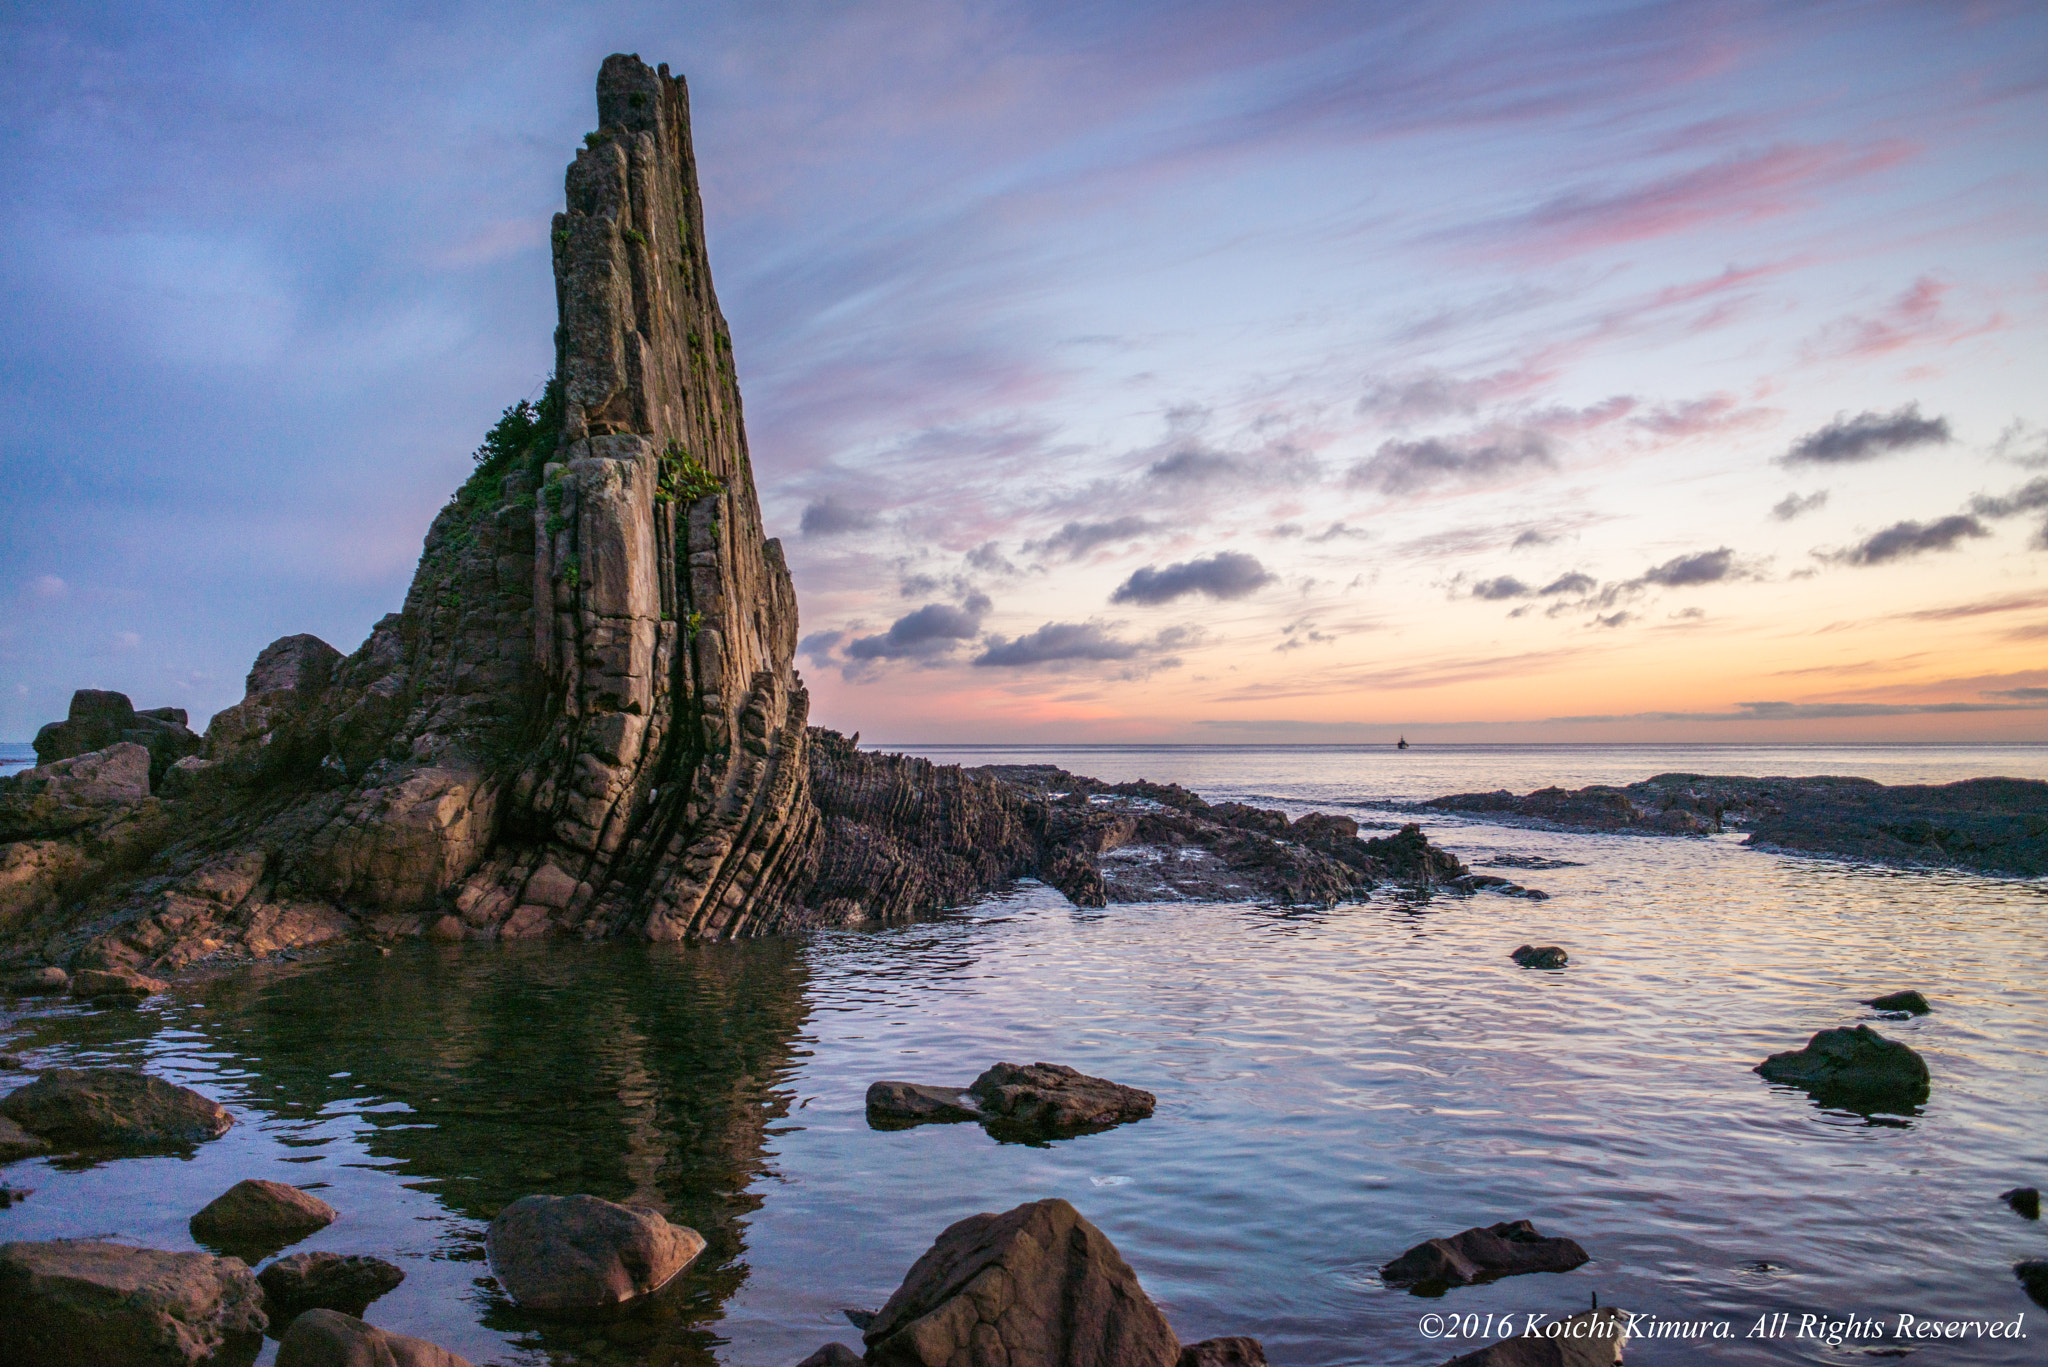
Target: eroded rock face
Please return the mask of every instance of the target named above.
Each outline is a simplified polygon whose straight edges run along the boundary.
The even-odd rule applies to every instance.
[[[53,1145],[71,1147],[183,1147],[215,1138],[232,1126],[233,1119],[219,1104],[197,1092],[131,1069],[52,1069],[0,1100],[0,1113]]]
[[[1173,1367],[1181,1352],[1176,1336],[1110,1241],[1065,1200],[1049,1199],[1023,1205],[1005,1213],[976,1215],[951,1225],[916,1263],[864,1333],[869,1363],[899,1367],[1009,1367],[1018,1363],[1058,1363],[1065,1367]]]
[[[485,1241],[490,1265],[507,1292],[525,1308],[545,1310],[592,1310],[620,1304],[659,1289],[700,1254],[706,1243],[696,1231],[670,1223],[657,1213],[584,1195],[566,1197],[530,1195],[510,1204],[492,1222]]]
[[[1507,1276],[1538,1272],[1565,1272],[1590,1261],[1582,1247],[1568,1237],[1543,1237],[1527,1219],[1468,1229],[1450,1238],[1433,1238],[1410,1249],[1382,1268],[1382,1277],[1387,1283],[1410,1286],[1425,1294],[1447,1286],[1468,1285]]]
[[[89,1240],[0,1243],[0,1358],[15,1367],[70,1367],[87,1362],[99,1367],[197,1367],[242,1344],[253,1359],[256,1339],[266,1326],[261,1292],[248,1268],[237,1259],[138,1248]]]
[[[0,839],[12,840],[59,835],[100,821],[117,809],[141,803],[150,796],[150,751],[138,744],[119,741],[105,748],[50,762],[0,780]]]
[[[1768,1080],[1802,1087],[1824,1104],[1839,1104],[1851,1109],[1909,1109],[1927,1101],[1931,1078],[1924,1060],[1908,1045],[1887,1039],[1866,1025],[1817,1032],[1805,1048],[1772,1055],[1753,1070]]]
[[[336,1310],[315,1308],[297,1315],[281,1340],[276,1367],[471,1367],[466,1359],[427,1341],[383,1330]]]

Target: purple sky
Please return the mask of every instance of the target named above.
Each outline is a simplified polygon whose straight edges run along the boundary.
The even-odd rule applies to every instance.
[[[2048,8],[1952,3],[924,5],[68,9],[5,19],[4,499],[0,536],[0,737],[25,739],[84,685],[207,714],[232,701],[263,643],[305,629],[349,651],[401,600],[425,528],[498,410],[545,378],[554,312],[545,231],[605,53],[631,50],[689,76],[714,268],[733,335],[769,526],[791,551],[818,720],[881,739],[1376,739],[1390,726],[1456,739],[2048,737]]]

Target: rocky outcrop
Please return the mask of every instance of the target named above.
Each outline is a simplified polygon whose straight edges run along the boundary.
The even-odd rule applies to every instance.
[[[188,1226],[195,1241],[215,1250],[260,1259],[332,1223],[338,1216],[333,1207],[311,1194],[280,1182],[245,1178],[192,1216]]]
[[[471,1367],[467,1360],[428,1341],[383,1330],[336,1310],[314,1308],[296,1316],[280,1342],[276,1367]]]
[[[1571,792],[1553,787],[1521,796],[1505,791],[1449,795],[1422,804],[1424,808],[1492,815],[1510,820],[1573,829],[1655,835],[1703,835],[1727,829],[1748,829],[1746,845],[1882,863],[1954,867],[2027,877],[2048,873],[2048,781],[1985,777],[1944,785],[1883,785],[1854,776],[1757,777],[1667,773],[1622,788],[1598,785]]]
[[[32,1134],[11,1118],[0,1114],[0,1164],[7,1163],[48,1152],[51,1147],[48,1142]]]
[[[180,1148],[218,1137],[233,1125],[233,1118],[217,1103],[195,1091],[134,1070],[117,1068],[50,1070],[0,1100],[0,1113],[56,1147]]]
[[[1411,1248],[1380,1270],[1384,1282],[1407,1286],[1422,1294],[1433,1294],[1448,1286],[1463,1286],[1524,1273],[1569,1271],[1590,1261],[1583,1248],[1570,1238],[1542,1236],[1528,1220],[1521,1220],[1468,1229],[1450,1238],[1433,1238]]]
[[[266,1311],[275,1326],[308,1309],[330,1309],[357,1316],[373,1301],[402,1284],[405,1273],[393,1263],[375,1257],[319,1251],[287,1255],[274,1261],[257,1275],[264,1292]]]
[[[102,970],[82,969],[68,980],[71,995],[88,1000],[138,1002],[150,996],[166,991],[169,985],[166,981],[124,969]]]
[[[141,745],[149,753],[149,780],[159,783],[167,770],[179,760],[201,750],[201,738],[189,730],[186,710],[168,707],[137,711],[124,693],[99,690],[77,690],[71,700],[67,720],[43,726],[33,741],[39,767],[124,743]]]
[[[101,1367],[199,1367],[236,1346],[246,1346],[250,1357],[266,1323],[261,1292],[248,1268],[238,1260],[197,1253],[168,1252],[88,1240],[0,1243],[0,1358],[14,1367],[69,1367],[86,1362]]]
[[[1450,1360],[1442,1367],[1615,1367],[1623,1361],[1623,1352],[1628,1336],[1628,1312],[1614,1308],[1595,1308],[1558,1320],[1542,1320],[1520,1334]]]
[[[491,1267],[508,1294],[528,1309],[561,1311],[594,1310],[617,1305],[659,1289],[704,1251],[705,1241],[694,1229],[669,1223],[657,1212],[621,1205],[588,1195],[565,1197],[531,1195],[514,1202],[498,1214],[487,1231],[486,1248]]]
[[[1050,1199],[1021,1205],[1005,1213],[975,1215],[950,1226],[914,1266],[863,1333],[867,1361],[877,1367],[1007,1367],[1019,1363],[1058,1363],[1066,1367],[1173,1367],[1181,1354],[1178,1339],[1107,1237],[1064,1200]]]
[[[57,995],[65,993],[70,988],[70,976],[63,969],[52,966],[45,966],[23,973],[10,982],[7,989],[10,993],[23,996],[36,995]]]
[[[1931,1075],[1922,1057],[1908,1045],[1884,1037],[1866,1025],[1818,1031],[1804,1048],[1772,1055],[1752,1070],[1768,1080],[1800,1087],[1823,1103],[1853,1110],[1910,1109],[1927,1101]]]
[[[1069,1067],[1041,1062],[1028,1065],[997,1063],[964,1089],[897,1081],[879,1081],[871,1085],[865,1097],[869,1123],[877,1129],[894,1129],[922,1123],[979,1120],[998,1138],[1046,1138],[1094,1131],[1151,1116],[1157,1101],[1152,1093],[1081,1073]]]

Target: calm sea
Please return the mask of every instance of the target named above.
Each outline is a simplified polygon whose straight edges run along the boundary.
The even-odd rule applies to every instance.
[[[367,1318],[442,1343],[479,1363],[719,1363],[787,1367],[828,1339],[858,1343],[841,1308],[876,1308],[941,1228],[964,1215],[1057,1194],[1112,1237],[1184,1339],[1250,1332],[1279,1364],[1437,1364],[1475,1345],[1421,1336],[1423,1315],[1575,1312],[1591,1301],[1729,1328],[1733,1338],[1631,1343],[1629,1363],[1866,1363],[1894,1342],[1746,1338],[1763,1315],[2025,1319],[2026,1341],[1942,1341],[1925,1362],[2038,1363],[2048,1327],[2009,1271],[2015,1259],[2048,1255],[2048,1233],[1997,1200],[2007,1187],[2048,1184],[2048,881],[1906,871],[1760,853],[1736,841],[1558,834],[1431,817],[1431,836],[1475,864],[1506,855],[1569,862],[1510,874],[1551,898],[1417,897],[1390,888],[1335,910],[1192,903],[1079,909],[1034,883],[912,928],[733,945],[404,946],[386,959],[358,950],[191,982],[135,1011],[89,1012],[58,1003],[0,1014],[0,1048],[35,1066],[136,1062],[222,1097],[243,1123],[194,1154],[63,1169],[41,1161],[8,1166],[4,1182],[36,1194],[0,1214],[0,1240],[94,1234],[189,1249],[188,1215],[243,1176],[314,1185],[343,1218],[297,1247],[387,1256],[409,1275]],[[1631,781],[1661,771],[1857,774],[1893,782],[2048,775],[2048,747],[1733,747],[925,750],[942,762],[1051,762],[1102,777],[1179,781],[1207,795],[1398,821],[1370,804],[1464,790]],[[653,1200],[711,1240],[677,1295],[647,1317],[598,1328],[541,1321],[506,1304],[480,1260],[483,1229],[500,1205],[534,1190]],[[1152,1120],[1040,1147],[996,1143],[974,1126],[871,1131],[861,1097],[878,1077],[962,1084],[996,1059],[1062,1061],[1157,1093]],[[1825,1108],[1748,1070],[1822,1028],[1874,1019],[1857,999],[1912,986],[1934,1000],[1932,1015],[1876,1027],[1922,1052],[1935,1081],[1919,1114],[1869,1117]],[[1424,1300],[1381,1285],[1374,1269],[1422,1238],[1516,1217],[1580,1241],[1594,1261],[1570,1274],[1525,1276]],[[1566,946],[1566,971],[1523,972],[1506,955],[1524,941]]]

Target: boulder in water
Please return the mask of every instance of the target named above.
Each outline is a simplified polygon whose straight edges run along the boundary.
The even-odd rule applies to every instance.
[[[71,996],[94,1001],[121,1001],[138,1002],[148,997],[168,990],[169,982],[126,969],[85,969],[73,976],[69,983]]]
[[[612,1203],[593,1196],[527,1195],[504,1208],[492,1222],[485,1241],[490,1266],[507,1292],[524,1308],[543,1310],[593,1310],[622,1303],[659,1289],[700,1254],[706,1242],[695,1230],[672,1224],[656,1212]]]
[[[217,1361],[225,1348],[242,1347],[253,1357],[255,1339],[266,1326],[261,1292],[248,1268],[238,1259],[142,1248],[91,1240],[0,1243],[0,1359],[14,1367],[143,1367],[193,1367]]]
[[[859,1367],[864,1361],[862,1356],[842,1343],[832,1342],[824,1345],[797,1364],[797,1367]]]
[[[359,1315],[370,1303],[403,1283],[405,1273],[392,1263],[374,1257],[319,1251],[292,1254],[274,1261],[258,1275],[273,1322],[310,1309],[321,1308]]]
[[[2040,1194],[2037,1188],[2029,1187],[2018,1187],[2002,1193],[2001,1198],[2017,1213],[2030,1220],[2038,1220],[2040,1211]]]
[[[184,1146],[216,1138],[233,1125],[233,1118],[219,1104],[197,1092],[132,1069],[100,1068],[96,1069],[53,1069],[0,1100],[0,1113],[54,1145],[149,1147]]]
[[[1568,963],[1568,953],[1560,947],[1554,946],[1539,947],[1525,944],[1511,952],[1511,958],[1524,968],[1548,969],[1564,968]]]
[[[2030,1297],[2044,1307],[2048,1307],[2048,1259],[2029,1259],[2014,1263],[2013,1271]]]
[[[1181,1348],[1169,1325],[1107,1237],[1064,1200],[1054,1198],[1024,1204],[1002,1214],[977,1214],[950,1225],[913,1267],[864,1333],[868,1361],[880,1367],[995,1367],[1019,1363],[1056,1363],[1064,1367],[1175,1367]]]
[[[1035,1131],[1051,1132],[1104,1127],[1151,1116],[1157,1102],[1152,1093],[1081,1073],[1070,1067],[1041,1062],[1028,1065],[998,1063],[983,1073],[966,1090],[978,1101],[983,1118]]]
[[[1183,1346],[1175,1367],[1269,1367],[1259,1339],[1240,1336],[1214,1338]]]
[[[193,1215],[188,1226],[195,1241],[219,1251],[261,1258],[326,1226],[338,1217],[335,1209],[319,1198],[288,1184],[259,1179],[244,1179]]]
[[[929,1122],[948,1122],[979,1119],[979,1103],[963,1088],[952,1088],[901,1081],[884,1080],[872,1084],[866,1093],[866,1108],[870,1124],[879,1127],[901,1126]]]
[[[1769,1080],[1801,1087],[1825,1104],[1840,1104],[1856,1110],[1907,1109],[1926,1101],[1931,1078],[1923,1059],[1907,1045],[1884,1038],[1865,1024],[1858,1026],[1825,1030],[1816,1033],[1804,1049],[1775,1053],[1752,1070]]]
[[[11,994],[20,996],[61,994],[67,991],[70,985],[70,977],[63,968],[52,966],[44,966],[19,975],[9,983],[8,990]]]
[[[1381,1269],[1384,1282],[1407,1286],[1425,1294],[1450,1286],[1472,1284],[1525,1273],[1570,1271],[1590,1260],[1583,1248],[1570,1238],[1541,1236],[1528,1219],[1468,1229],[1450,1238],[1433,1238],[1413,1247]]]
[[[279,1348],[276,1367],[471,1367],[467,1360],[430,1342],[376,1328],[354,1317],[333,1310],[315,1308],[298,1315],[284,1335]]]
[[[1909,1015],[1927,1014],[1932,1009],[1925,996],[1916,990],[1906,990],[1871,999],[1866,999],[1863,1004],[1882,1011],[1905,1013]]]

